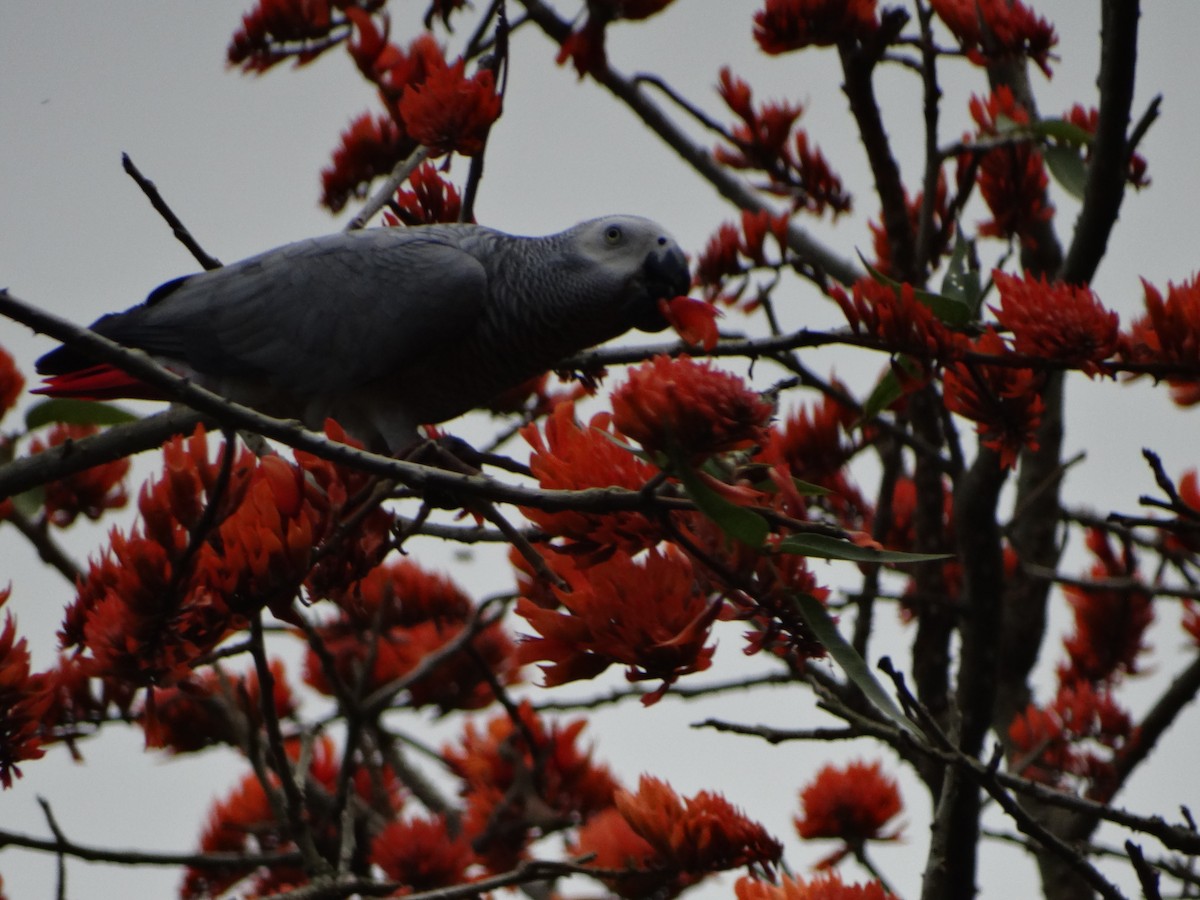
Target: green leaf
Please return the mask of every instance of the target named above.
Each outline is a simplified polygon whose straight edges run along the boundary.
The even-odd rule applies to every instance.
[[[914,298],[929,308],[940,321],[952,325],[965,325],[973,319],[972,310],[962,301],[923,289],[912,287]],[[883,274],[876,269],[859,252],[859,257],[873,279],[879,283],[891,287],[896,293],[898,297],[902,295],[903,284]]]
[[[1070,194],[1077,199],[1083,200],[1087,169],[1081,152],[1076,148],[1064,145],[1049,145],[1042,150],[1050,172],[1058,183]]]
[[[676,471],[686,492],[703,514],[715,522],[727,536],[755,548],[761,547],[770,531],[768,523],[758,514],[731,502],[718,494],[706,484],[687,465],[678,465]]]
[[[974,242],[963,238],[961,230],[956,229],[956,239],[948,267],[941,286],[941,294],[964,304],[972,311],[972,318],[978,317],[983,294],[979,270],[975,262]]]
[[[29,409],[25,418],[27,429],[32,430],[52,423],[85,424],[104,426],[122,424],[137,421],[139,417],[117,406],[101,402],[60,398],[52,398],[37,404]]]
[[[15,509],[27,518],[32,519],[36,517],[45,505],[45,490],[43,484],[29,490],[16,495],[11,498]]]
[[[1094,135],[1082,128],[1061,118],[1041,120],[1028,127],[1034,134],[1077,147],[1089,146],[1093,141]]]
[[[864,695],[878,710],[905,730],[916,735],[915,729],[889,694],[875,677],[867,664],[850,643],[845,640],[823,604],[815,598],[806,594],[797,594],[792,596],[805,623],[845,673],[848,679],[858,687]]]
[[[912,553],[890,550],[878,550],[857,545],[847,540],[816,534],[795,534],[784,538],[777,546],[778,552],[793,553],[809,557],[871,563],[909,563],[930,561],[950,558],[952,554],[936,554]]]

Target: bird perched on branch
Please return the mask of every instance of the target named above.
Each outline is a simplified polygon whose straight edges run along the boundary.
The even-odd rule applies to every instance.
[[[685,254],[658,224],[636,216],[607,216],[543,237],[519,237],[471,224],[372,229],[303,240],[215,270],[182,277],[158,287],[141,306],[100,318],[91,329],[123,345],[144,351],[169,368],[230,399],[317,429],[330,417],[370,448],[398,453],[418,441],[417,425],[443,421],[480,406],[573,354],[631,330],[659,331],[667,326],[659,303],[687,292],[690,283]],[[58,397],[162,399],[163,395],[111,365],[99,364],[71,346],[62,346],[39,359],[36,371],[48,377],[39,392]]]

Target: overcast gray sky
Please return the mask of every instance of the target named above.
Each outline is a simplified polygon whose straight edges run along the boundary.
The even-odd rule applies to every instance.
[[[159,282],[196,268],[119,166],[123,150],[151,177],[207,250],[227,262],[340,225],[317,207],[318,175],[348,120],[374,105],[371,93],[340,50],[304,69],[248,78],[224,68],[224,48],[244,9],[243,0],[82,3],[60,0],[6,0],[0,7],[0,283],[18,296],[82,323],[139,301]],[[659,219],[695,254],[731,210],[602,90],[553,65],[554,48],[532,31],[515,39],[506,114],[493,133],[478,213],[482,222],[515,232],[545,233],[605,212],[633,212]],[[831,51],[762,58],[750,38],[750,15],[760,4],[741,0],[691,0],[644,24],[610,28],[609,53],[618,68],[660,72],[683,93],[725,118],[711,90],[723,63],[749,80],[760,97],[802,100],[810,133],[858,197],[857,215],[816,229],[844,255],[869,246],[864,217],[875,213],[860,149],[850,129]],[[1161,286],[1190,276],[1197,266],[1195,155],[1200,142],[1200,94],[1194,86],[1194,40],[1200,33],[1200,3],[1162,0],[1146,5],[1136,110],[1162,92],[1164,113],[1143,145],[1154,186],[1129,198],[1095,287],[1126,318],[1140,308],[1140,274]],[[117,731],[85,746],[88,765],[74,766],[60,747],[25,767],[26,778],[0,797],[0,826],[46,835],[35,795],[47,797],[69,837],[108,846],[185,850],[193,847],[211,799],[223,793],[243,771],[231,753],[171,762],[141,754],[141,733]],[[823,850],[798,846],[790,826],[797,790],[826,756],[879,756],[870,745],[766,748],[750,740],[686,731],[697,709],[668,699],[650,712],[637,708],[591,716],[599,753],[631,783],[642,770],[663,775],[684,793],[717,786],[788,842],[789,861],[801,870]],[[1160,449],[1172,474],[1197,464],[1195,413],[1172,411],[1162,390],[1093,385],[1078,377],[1070,383],[1069,452],[1087,448],[1088,462],[1070,477],[1072,502],[1130,510],[1153,484],[1138,455],[1143,444]],[[1099,4],[1059,0],[1035,5],[1058,25],[1062,41],[1053,81],[1033,76],[1044,115],[1094,102]],[[49,665],[68,585],[41,569],[12,530],[0,528],[0,582],[13,582],[12,609],[39,665]],[[1140,812],[1172,813],[1179,804],[1200,802],[1198,780],[1177,777],[1200,737],[1193,708],[1145,775],[1120,800]],[[79,897],[161,896],[177,888],[176,871],[126,871],[70,863],[70,894]],[[925,800],[907,781],[909,842],[877,852],[879,864],[905,896],[916,894],[925,847]],[[896,71],[882,85],[890,130],[901,151],[912,184],[920,143],[917,85]],[[790,727],[816,721],[792,694],[776,691],[754,701],[723,701],[704,713]],[[10,849],[0,854],[0,873],[12,898],[48,896],[54,881],[54,860]],[[471,566],[428,542],[418,552],[480,594],[509,582],[498,556],[484,554]],[[1030,886],[1031,868],[1016,849],[1001,847],[987,852],[983,897],[1014,897]],[[966,95],[985,90],[981,73],[967,66],[945,66],[947,141],[959,135]],[[1176,669],[1185,643],[1171,617],[1153,636],[1159,666],[1129,693],[1144,698]],[[791,324],[838,324],[840,316],[811,292],[794,286],[782,313]],[[52,343],[0,320],[0,341],[30,374],[32,360]],[[881,363],[842,357],[837,372],[862,389]],[[77,526],[67,538],[80,560],[103,544],[102,529]],[[744,665],[735,631],[726,631],[717,672]],[[396,3],[398,38],[415,34],[399,13],[418,17],[425,3]],[[901,655],[909,636],[895,629],[881,646]],[[1064,200],[1060,228],[1069,227],[1071,204]],[[1045,670],[1053,666],[1057,643],[1049,642]]]

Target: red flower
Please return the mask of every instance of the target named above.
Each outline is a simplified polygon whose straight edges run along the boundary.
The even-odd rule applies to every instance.
[[[603,879],[604,883],[621,897],[637,900],[661,897],[665,900],[674,896],[691,884],[691,879],[676,872],[657,869],[656,851],[646,840],[636,833],[617,808],[611,807],[598,813],[579,829],[577,836],[568,851],[571,857],[592,857],[588,864],[599,869],[626,869],[631,873],[620,877]]]
[[[801,792],[802,816],[794,820],[799,836],[805,840],[829,838],[842,840],[848,849],[827,860],[823,865],[829,865],[840,859],[845,853],[869,840],[896,840],[900,828],[885,834],[884,829],[902,811],[902,801],[895,781],[883,774],[880,764],[854,761],[841,768],[831,765],[824,766]]]
[[[294,58],[298,65],[305,64],[344,39],[345,35],[333,36],[334,31],[345,25],[345,19],[333,15],[332,7],[346,5],[346,0],[260,0],[255,8],[243,16],[241,28],[234,35],[227,50],[228,63],[242,67],[243,71],[260,73],[287,59]],[[383,0],[375,0],[364,5],[377,9]]]
[[[374,178],[391,172],[398,161],[406,157],[417,145],[390,116],[365,113],[355,119],[341,137],[341,145],[334,151],[331,166],[321,171],[322,191],[321,203],[334,213],[339,212],[351,198],[366,198],[368,185]]]
[[[749,819],[720,794],[704,791],[691,798],[681,799],[664,781],[646,775],[640,777],[637,793],[618,791],[613,801],[632,829],[655,850],[658,865],[668,866],[694,879],[704,874],[756,864],[768,866],[778,862],[782,854],[782,846],[759,824]]]
[[[409,85],[400,98],[398,112],[410,136],[438,154],[457,152],[466,156],[474,156],[482,150],[491,126],[501,113],[501,99],[495,89],[495,76],[491,70],[483,69],[470,78],[465,77],[465,61],[461,59],[450,66],[443,61],[431,69],[422,83]]]
[[[936,269],[938,260],[948,254],[956,223],[948,204],[947,187],[944,169],[939,169],[937,184],[932,210],[931,227],[932,244],[929,253],[929,265]],[[895,279],[901,278],[904,274],[892,265],[892,248],[886,229],[882,223],[871,220],[868,225],[872,235],[876,270],[885,276]],[[920,218],[924,202],[924,192],[905,200],[910,230],[915,235],[920,227]]]
[[[14,406],[25,386],[25,379],[16,366],[13,357],[0,346],[0,419],[10,409]]]
[[[466,808],[463,830],[491,871],[507,871],[520,859],[535,829],[544,834],[578,823],[612,805],[616,783],[606,767],[593,761],[590,750],[581,750],[578,739],[587,722],[581,719],[563,726],[546,723],[524,702],[519,712],[524,728],[517,728],[507,714],[491,719],[481,733],[474,722],[467,722],[459,748],[445,747],[443,754],[447,765],[462,781]],[[535,747],[529,747],[526,737],[532,737]]]
[[[171,687],[151,690],[141,717],[148,747],[164,748],[175,754],[192,752],[223,743],[239,748],[247,727],[262,728],[261,688],[256,671],[240,677],[232,677],[212,671],[200,675],[195,675]],[[277,716],[283,719],[296,711],[296,702],[290,691],[282,661],[274,660],[270,666],[273,683],[273,701]]]
[[[980,225],[979,234],[1005,238],[1018,237],[1026,247],[1036,247],[1036,232],[1041,225],[1051,219],[1055,208],[1047,199],[1048,178],[1041,152],[1030,142],[1024,141],[991,149],[982,153],[978,162],[978,184],[982,195],[994,218]],[[994,137],[1000,133],[1003,120],[1021,127],[1030,124],[1027,110],[1017,104],[1008,86],[1001,86],[985,101],[973,96],[970,102],[970,111],[978,126],[978,136]],[[960,177],[969,167],[970,155],[962,155],[958,162]]]
[[[1095,683],[1113,680],[1123,673],[1137,674],[1137,656],[1147,649],[1142,639],[1154,618],[1152,599],[1144,590],[1090,589],[1075,585],[1064,585],[1064,591],[1074,614],[1075,631],[1063,641],[1069,657],[1069,665],[1059,669],[1060,683],[1069,683],[1077,679]],[[1087,545],[1097,560],[1090,573],[1092,579],[1138,580],[1136,574],[1137,563],[1130,548],[1126,546],[1119,560],[1102,530],[1092,529],[1088,531]]]
[[[1001,308],[992,308],[1000,324],[1013,332],[1013,349],[1020,354],[1060,361],[1093,375],[1100,371],[1098,364],[1116,353],[1119,341],[1119,320],[1116,312],[1106,311],[1090,288],[1059,283],[1051,285],[1044,278],[1036,279],[1027,273],[1023,280],[997,270],[992,274],[1001,299]]]
[[[772,405],[752,391],[736,375],[716,369],[708,362],[697,363],[685,355],[675,359],[661,355],[630,371],[628,380],[612,394],[613,422],[619,431],[642,445],[648,452],[665,454],[669,457],[699,460],[715,454],[750,446],[764,439],[766,425],[773,412]]]
[[[604,414],[596,415],[585,429],[575,422],[573,403],[563,403],[556,407],[539,430],[536,424],[527,425],[521,433],[533,451],[529,464],[542,489],[576,490],[597,487],[619,487],[639,491],[658,471],[615,442],[611,428],[611,417]],[[523,514],[549,535],[568,538],[566,549],[583,561],[600,561],[615,552],[635,553],[662,540],[662,525],[637,512],[613,512],[598,514],[575,510],[549,512],[532,508],[522,508]]]
[[[130,459],[124,458],[105,463],[74,473],[45,485],[43,502],[46,520],[59,528],[69,527],[81,513],[93,521],[100,518],[105,510],[123,508],[129,500],[123,481],[130,468]],[[53,426],[45,440],[34,439],[30,446],[31,456],[47,449],[97,434],[100,430],[98,426],[59,423]]]
[[[466,871],[474,863],[474,855],[466,838],[461,833],[451,838],[444,816],[438,815],[427,818],[415,817],[389,823],[371,842],[370,861],[380,867],[388,878],[403,885],[407,892],[419,892],[461,884],[466,878]]]
[[[0,783],[5,789],[12,787],[13,777],[21,777],[22,773],[18,765],[22,761],[39,759],[44,755],[40,735],[51,698],[30,675],[30,656],[25,638],[16,639],[16,624],[11,612],[6,612],[4,626],[0,633]],[[8,601],[11,588],[0,589],[0,608]]]
[[[1107,688],[1097,688],[1085,682],[1076,681],[1061,686],[1053,703],[1042,709],[1031,703],[1023,714],[1017,714],[1009,728],[1009,738],[1013,746],[1010,757],[1026,761],[1026,768],[1016,774],[1062,788],[1067,788],[1069,775],[1090,785],[1085,794],[1092,799],[1107,800],[1116,787],[1114,761],[1117,755],[1131,747],[1137,739],[1137,733],[1128,714],[1117,705]]]
[[[406,676],[431,654],[456,638],[470,617],[474,605],[467,596],[447,578],[429,573],[405,558],[375,568],[338,599],[339,616],[315,629],[325,647],[322,656],[309,649],[304,680],[322,693],[337,695],[331,677],[352,690],[375,690]],[[420,680],[408,686],[408,702],[412,707],[435,706],[442,710],[479,708],[494,700],[490,685],[472,654],[464,650],[442,660]],[[474,637],[471,645],[501,683],[511,683],[518,677],[512,659],[512,645],[501,627],[495,623]],[[368,672],[362,671],[369,660],[374,664]],[[374,643],[367,637],[377,635]]]
[[[741,121],[728,130],[734,149],[718,146],[713,153],[717,160],[734,168],[763,171],[769,176],[768,190],[791,201],[793,209],[805,209],[817,215],[831,208],[835,217],[851,208],[851,199],[819,151],[810,148],[806,133],[795,126],[803,112],[801,105],[784,102],[767,103],[756,109],[753,104],[751,87],[725,67],[720,72],[718,92],[727,105]]]
[[[1022,446],[1037,450],[1036,434],[1044,407],[1040,394],[1044,381],[1041,375],[1031,370],[1008,366],[971,363],[956,363],[946,371],[944,379],[946,408],[974,421],[982,443],[999,454],[1004,467],[1012,467]],[[975,352],[1001,356],[1009,352],[1003,341],[994,330],[990,329],[973,344]]]
[[[744,279],[734,293],[725,293],[725,283],[728,279],[745,275],[754,267],[771,266],[766,257],[765,240],[770,233],[782,254],[787,248],[788,215],[773,216],[764,210],[759,212],[743,211],[740,232],[736,223],[724,223],[710,239],[696,265],[696,282],[705,289],[706,299],[712,301],[719,298],[728,305],[736,303],[748,284]],[[757,306],[758,298],[752,298],[743,305],[743,310],[748,312]]]
[[[841,308],[853,332],[877,338],[889,352],[906,354],[925,361],[943,363],[959,354],[964,342],[962,336],[946,327],[927,305],[918,300],[911,284],[903,284],[899,292],[893,287],[868,276],[855,281],[851,297],[840,286],[834,285],[829,294]]]
[[[689,560],[680,553],[651,549],[640,563],[622,552],[586,570],[577,569],[566,557],[551,557],[548,561],[569,584],[569,590],[554,589],[564,612],[548,609],[523,596],[515,609],[541,636],[525,638],[517,650],[521,662],[549,661],[541,667],[547,686],[594,677],[613,664],[626,665],[626,677],[631,681],[662,679],[662,687],[642,700],[653,703],[679,676],[709,668],[714,647],[704,645],[721,605],[698,591]]]
[[[766,0],[764,8],[754,15],[754,38],[766,54],[777,54],[810,46],[827,46],[863,37],[878,28],[875,0]]]
[[[684,342],[710,350],[716,346],[720,335],[715,321],[720,315],[719,311],[710,303],[684,296],[679,296],[668,300],[660,299],[658,305],[664,318]]]
[[[741,877],[734,887],[737,900],[895,900],[895,895],[888,893],[879,882],[869,882],[865,884],[844,884],[837,872],[827,872],[807,881],[789,876],[784,876],[778,885],[748,877]]]
[[[1019,57],[1032,58],[1048,78],[1051,74],[1049,66],[1050,50],[1059,42],[1052,24],[1036,15],[1019,0],[930,0],[933,9],[954,34],[972,61],[979,65]]]
[[[1178,285],[1169,282],[1165,300],[1155,287],[1143,279],[1146,315],[1135,321],[1128,334],[1122,336],[1122,356],[1134,362],[1152,363],[1156,362],[1200,367],[1200,276],[1194,276],[1191,280]],[[1173,400],[1179,405],[1190,406],[1200,402],[1200,389],[1194,377],[1167,378]]]
[[[388,225],[403,224],[407,226],[442,223],[454,223],[459,221],[461,210],[461,196],[453,184],[442,178],[433,164],[425,162],[408,177],[411,190],[401,189],[397,191],[393,206],[395,213],[385,212],[385,220]]]

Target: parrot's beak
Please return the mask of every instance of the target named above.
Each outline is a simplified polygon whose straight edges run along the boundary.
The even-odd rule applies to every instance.
[[[633,327],[646,332],[659,332],[668,327],[668,323],[659,310],[658,300],[669,300],[687,293],[691,285],[691,278],[687,260],[681,249],[673,242],[669,242],[647,255],[641,269],[649,303],[643,306],[640,302],[633,318]]]

